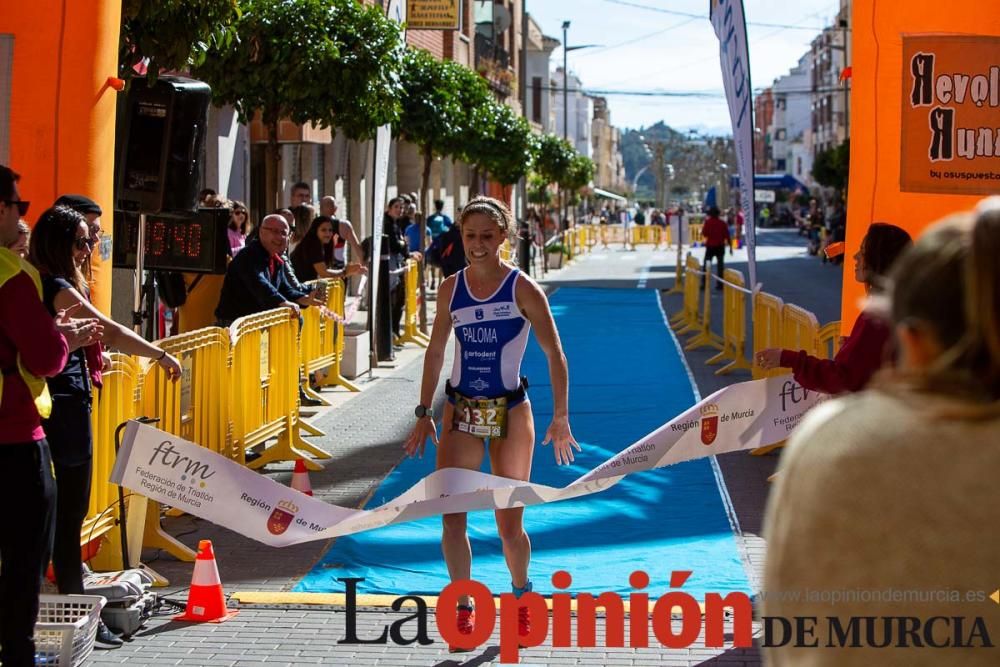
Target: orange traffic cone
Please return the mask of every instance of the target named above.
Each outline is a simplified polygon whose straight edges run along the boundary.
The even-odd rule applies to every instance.
[[[291,488],[299,491],[309,496],[314,496],[309,478],[307,469],[302,459],[297,459],[295,465],[290,485]]]
[[[227,609],[223,590],[210,540],[201,540],[196,560],[186,608],[184,613],[173,617],[173,621],[212,622],[220,623],[236,615],[239,611]]]

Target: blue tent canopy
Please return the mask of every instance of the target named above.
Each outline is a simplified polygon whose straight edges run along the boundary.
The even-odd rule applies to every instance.
[[[706,210],[709,208],[717,206],[717,189],[715,186],[711,186],[707,192],[704,200],[703,205]]]
[[[783,189],[793,190],[800,189],[803,191],[808,192],[807,186],[797,179],[786,173],[777,173],[773,174],[759,174],[754,176],[754,189],[761,189],[772,190]]]

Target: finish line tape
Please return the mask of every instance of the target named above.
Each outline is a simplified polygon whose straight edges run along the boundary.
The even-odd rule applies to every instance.
[[[829,397],[803,388],[786,375],[735,384],[722,388],[565,487],[559,488],[495,476],[477,471],[452,468],[438,470],[419,481],[400,496],[374,509],[357,509],[333,505],[294,490],[203,447],[139,422],[129,421],[110,480],[162,504],[171,506],[272,546],[284,546],[345,535],[440,514],[524,507],[589,495],[611,487],[626,475],[713,455],[771,445],[786,439],[807,411]]]

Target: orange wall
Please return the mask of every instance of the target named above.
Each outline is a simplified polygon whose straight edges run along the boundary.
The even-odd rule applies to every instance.
[[[1000,13],[994,3],[977,0],[953,0],[943,4],[938,0],[910,0],[903,2],[887,0],[853,2],[852,33],[851,161],[848,204],[847,257],[851,257],[857,250],[869,224],[875,221],[890,222],[906,229],[915,237],[931,223],[952,212],[971,208],[981,196],[900,192],[901,111],[904,92],[902,74],[902,35],[918,33],[941,33],[1000,36]],[[849,331],[864,291],[853,279],[854,263],[849,259],[845,261],[842,310],[844,330]],[[999,52],[991,64],[1000,64]]]
[[[19,187],[21,197],[32,202],[29,218],[32,223],[61,193],[85,194],[99,203],[105,212],[102,222],[106,234],[110,237],[112,224],[114,145],[116,91],[108,87],[108,78],[116,75],[121,2],[113,0],[72,1],[38,0],[31,2],[5,2],[0,17],[0,32],[15,35],[10,133],[9,166],[22,175]],[[104,313],[110,314],[111,288],[111,256],[104,262],[95,251],[93,300]],[[109,241],[101,245],[110,250]]]

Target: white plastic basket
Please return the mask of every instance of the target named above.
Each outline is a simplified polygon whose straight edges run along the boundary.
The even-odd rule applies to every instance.
[[[101,612],[106,602],[105,597],[89,595],[39,595],[39,610],[34,636],[36,647],[35,665],[74,667],[82,664],[92,652]]]

